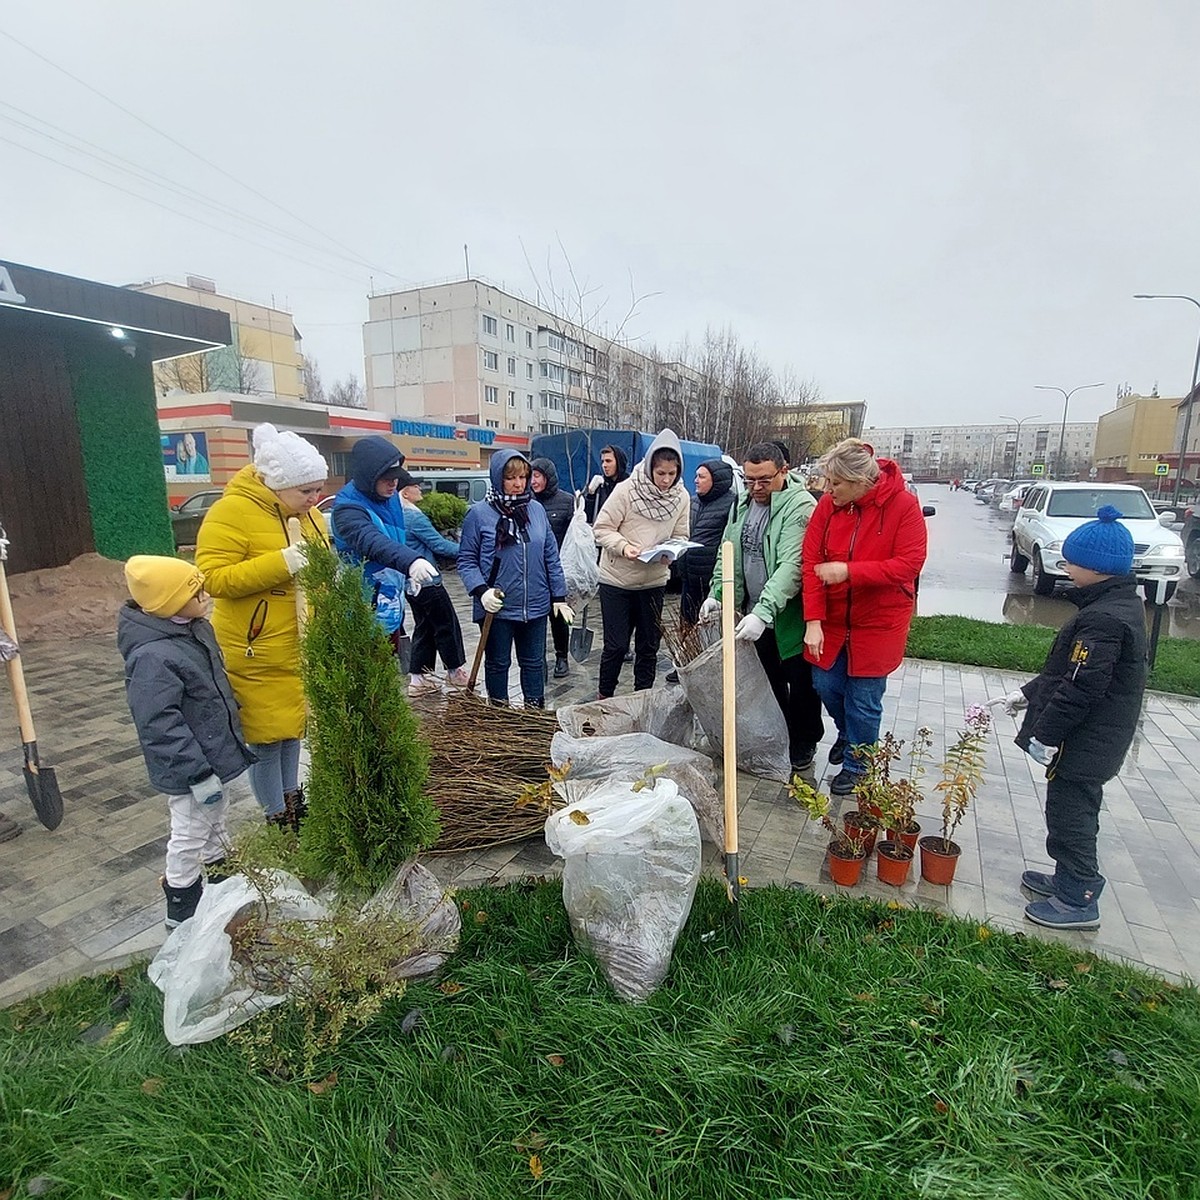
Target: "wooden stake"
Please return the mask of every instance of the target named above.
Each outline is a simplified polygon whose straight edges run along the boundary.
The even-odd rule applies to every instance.
[[[738,851],[737,739],[736,732],[736,686],[734,620],[735,611],[733,545],[727,540],[721,543],[722,583],[722,669],[725,869],[729,899],[736,904],[740,896]]]

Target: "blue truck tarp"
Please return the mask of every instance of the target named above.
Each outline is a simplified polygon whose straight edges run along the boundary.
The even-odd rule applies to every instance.
[[[626,431],[593,429],[570,431],[564,434],[537,435],[531,439],[531,457],[546,457],[555,465],[561,488],[576,491],[585,488],[590,478],[600,472],[600,453],[603,447],[611,445],[625,452],[630,470],[642,459],[656,435]],[[697,467],[705,461],[721,457],[722,450],[716,445],[680,440],[684,458],[683,481],[690,492],[694,493],[694,478]]]

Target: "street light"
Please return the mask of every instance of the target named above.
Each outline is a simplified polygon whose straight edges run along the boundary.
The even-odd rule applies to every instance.
[[[1064,396],[1064,406],[1060,432],[1060,442],[1057,459],[1056,474],[1062,476],[1064,472],[1065,455],[1064,451],[1065,439],[1065,430],[1070,397],[1078,391],[1104,386],[1103,382],[1084,385],[1080,385],[1068,391],[1053,385],[1034,385],[1037,390],[1055,390]]]
[[[1172,504],[1177,507],[1180,501],[1187,451],[1193,405],[1197,386],[1197,378],[1200,373],[1200,343],[1198,343],[1193,369],[1191,387],[1186,402],[1179,461],[1177,469]],[[1174,294],[1135,294],[1135,299],[1157,299],[1162,298],[1187,300],[1200,309],[1200,302],[1190,296]]]
[[[1019,460],[1019,443],[1021,428],[1023,424],[1031,420],[1036,420],[1040,418],[1037,414],[1018,419],[1013,417],[1000,414],[1002,420],[1013,422],[1017,426],[1016,439],[1016,443],[1014,449],[1014,454],[1013,475],[1017,475],[1017,468]]]

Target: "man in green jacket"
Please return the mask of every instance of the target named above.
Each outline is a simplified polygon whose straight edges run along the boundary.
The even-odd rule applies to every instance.
[[[810,768],[824,731],[821,704],[812,682],[811,666],[803,656],[804,619],[801,604],[801,548],[807,524],[817,503],[807,489],[789,474],[779,446],[762,442],[749,448],[744,465],[746,493],[739,499],[723,537],[733,545],[735,603],[744,614],[736,627],[735,638],[753,642],[788,728],[790,757],[793,773]],[[716,619],[723,591],[722,564],[718,556],[708,598],[701,607],[701,620]]]

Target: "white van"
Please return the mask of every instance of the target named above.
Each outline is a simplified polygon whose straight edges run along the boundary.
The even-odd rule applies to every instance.
[[[454,495],[470,504],[484,499],[490,482],[490,473],[485,469],[432,469],[408,468],[411,474],[422,481],[424,492],[435,491]]]

